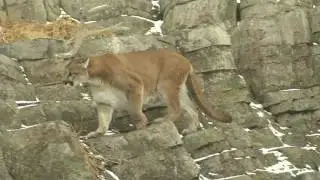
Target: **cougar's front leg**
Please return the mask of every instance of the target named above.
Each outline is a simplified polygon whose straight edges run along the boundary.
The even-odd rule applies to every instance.
[[[98,117],[98,122],[99,122],[97,130],[89,133],[90,134],[86,135],[86,138],[91,138],[100,136],[106,133],[109,128],[109,125],[112,119],[112,115],[114,111],[114,109],[109,105],[104,104],[100,103],[99,102],[96,106]]]
[[[144,85],[142,80],[140,76],[137,74],[127,69],[122,69],[118,72],[122,74],[122,78],[118,77],[114,80],[113,85],[114,85],[125,92],[128,100],[128,112],[131,117],[132,118],[137,129],[141,129],[145,127],[146,126],[148,121],[146,116],[145,115],[142,111],[144,92]]]

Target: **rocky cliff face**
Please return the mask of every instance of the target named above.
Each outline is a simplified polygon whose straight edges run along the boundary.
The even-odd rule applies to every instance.
[[[230,124],[221,124],[213,120],[202,118],[202,130],[183,137],[179,134],[180,128],[185,125],[187,117],[182,117],[175,125],[171,122],[154,123],[143,130],[135,131],[126,112],[117,112],[113,120],[111,129],[121,132],[85,141],[79,140],[79,136],[97,128],[97,117],[87,89],[82,87],[69,87],[51,83],[61,80],[64,72],[65,63],[52,57],[53,53],[65,51],[69,47],[62,39],[44,38],[23,39],[0,44],[0,180],[39,180],[48,179],[83,180],[87,179],[156,180],[206,180],[210,179],[259,180],[279,179],[318,180],[320,163],[319,147],[320,143],[320,76],[319,72],[320,62],[320,0],[242,0],[239,4],[234,0],[134,0],[130,1],[122,0],[103,1],[99,0],[18,0],[0,0],[0,17],[15,21],[23,19],[42,21],[53,21],[59,17],[62,9],[71,16],[82,21],[95,21],[88,26],[95,27],[102,27],[121,22],[130,29],[116,33],[118,38],[104,37],[89,38],[82,46],[78,54],[87,56],[107,52],[127,52],[165,47],[176,49],[191,61],[202,80],[202,84],[207,98],[214,104],[232,114],[234,122]],[[146,107],[145,111],[150,120],[163,115],[166,109],[162,104],[156,103]],[[88,12],[93,8],[98,9],[93,13]],[[162,32],[157,31],[161,24]],[[85,14],[78,10],[83,9]]]

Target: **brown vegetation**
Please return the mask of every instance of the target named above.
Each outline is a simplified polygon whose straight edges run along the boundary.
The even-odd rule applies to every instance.
[[[69,39],[73,37],[79,29],[80,24],[72,19],[70,18],[62,18],[55,21],[48,22],[22,21],[8,22],[0,21],[0,42],[5,43],[12,42],[23,39],[49,38],[62,39]]]

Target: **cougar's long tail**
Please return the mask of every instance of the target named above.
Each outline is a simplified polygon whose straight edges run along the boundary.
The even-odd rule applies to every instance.
[[[230,123],[232,120],[231,116],[226,113],[223,111],[219,110],[212,106],[211,107],[213,108],[209,108],[209,106],[205,103],[200,85],[199,80],[196,74],[192,72],[191,72],[188,77],[186,83],[189,91],[190,91],[194,98],[197,104],[203,112],[212,118],[221,122],[228,123]]]

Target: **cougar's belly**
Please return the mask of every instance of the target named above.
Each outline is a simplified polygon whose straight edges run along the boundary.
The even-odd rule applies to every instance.
[[[103,87],[91,87],[91,88],[93,99],[96,103],[100,103],[107,104],[115,108],[120,109],[127,109],[128,103],[127,97],[126,96],[124,92],[112,86],[105,86]]]
[[[129,106],[129,103],[126,94],[122,91],[112,86],[107,85],[109,86],[99,87],[92,87],[90,88],[92,93],[93,99],[96,103],[100,103],[107,104],[111,106],[116,109],[123,110],[127,110]],[[153,93],[144,94],[147,95],[143,97],[143,102],[145,108],[156,106],[160,106],[158,105],[163,104],[163,101],[161,96],[159,92],[151,92]]]

